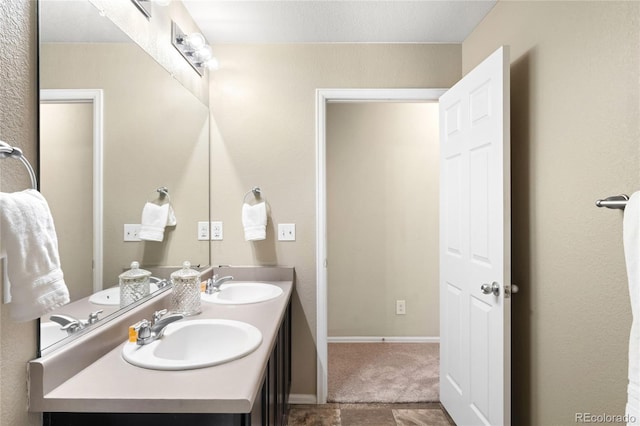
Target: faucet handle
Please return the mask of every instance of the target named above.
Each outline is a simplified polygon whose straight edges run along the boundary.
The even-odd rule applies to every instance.
[[[215,277],[218,277],[215,274],[213,278],[208,278],[205,285],[205,291],[203,291],[207,294],[213,294],[214,292],[213,284]]]
[[[61,327],[60,329],[66,331],[67,333],[68,334],[72,334],[83,328],[83,327],[80,321],[76,320],[74,320]]]
[[[168,285],[168,280],[166,279],[161,278],[152,276],[151,278],[150,276],[150,282],[151,284],[155,284],[158,288],[158,289],[163,288]]]
[[[88,324],[93,324],[99,321],[99,314],[103,313],[103,311],[101,308],[100,310],[90,313],[87,320]]]
[[[166,314],[167,314],[168,310],[166,309],[161,309],[163,310],[155,311],[153,315],[152,324],[155,324],[160,318]]]
[[[140,342],[145,340],[151,337],[151,323],[147,319],[143,319],[138,323],[134,326],[134,328],[137,333],[137,342]]]

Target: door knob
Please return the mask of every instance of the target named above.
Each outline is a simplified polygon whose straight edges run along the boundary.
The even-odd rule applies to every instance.
[[[499,296],[500,292],[500,285],[496,282],[491,283],[493,284],[488,284],[486,283],[481,285],[481,289],[482,293],[487,295],[493,293],[494,296]]]

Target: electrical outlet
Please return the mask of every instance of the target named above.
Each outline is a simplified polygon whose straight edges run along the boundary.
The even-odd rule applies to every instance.
[[[223,240],[223,222],[219,221],[215,221],[210,223],[210,234],[211,240]]]
[[[404,300],[396,300],[396,315],[405,315],[406,313],[406,301]]]
[[[139,224],[124,224],[124,234],[123,241],[128,242],[137,241],[141,241],[139,237],[139,233],[141,229],[141,225]]]
[[[210,236],[210,232],[209,222],[198,222],[197,231],[197,239],[201,241],[210,239],[209,234]]]
[[[278,241],[296,241],[295,228],[295,224],[278,224]]]

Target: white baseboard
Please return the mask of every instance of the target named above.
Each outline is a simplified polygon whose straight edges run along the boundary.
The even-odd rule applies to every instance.
[[[327,343],[373,343],[377,342],[410,343],[439,343],[440,339],[439,336],[414,336],[394,337],[372,336],[342,336],[338,337],[327,337]]]
[[[290,394],[289,397],[289,404],[316,404],[317,402],[316,395],[310,394]]]

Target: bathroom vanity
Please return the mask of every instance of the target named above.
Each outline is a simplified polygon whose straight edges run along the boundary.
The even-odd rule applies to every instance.
[[[293,268],[266,267],[244,268],[214,268],[214,273],[234,276],[236,281],[258,281],[272,284],[282,289],[281,296],[263,302],[248,304],[217,304],[202,302],[202,314],[185,319],[223,319],[241,321],[256,327],[262,333],[262,342],[256,350],[241,358],[211,367],[187,370],[165,371],[142,368],[130,364],[122,358],[122,348],[127,338],[128,326],[144,318],[150,318],[154,311],[164,308],[168,302],[169,291],[54,352],[29,363],[30,380],[29,411],[43,413],[44,425],[190,425],[284,425],[291,378],[291,299],[294,277]]]

